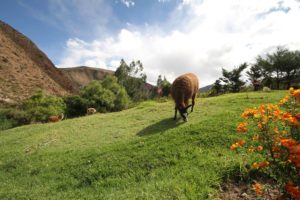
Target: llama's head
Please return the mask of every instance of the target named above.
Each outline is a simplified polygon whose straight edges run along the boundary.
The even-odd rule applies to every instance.
[[[63,120],[64,118],[64,114],[62,112],[58,117],[59,120]]]
[[[189,108],[193,105],[189,105],[185,107],[183,107],[183,106],[178,108],[180,114],[184,121],[187,122],[188,120],[188,108]]]

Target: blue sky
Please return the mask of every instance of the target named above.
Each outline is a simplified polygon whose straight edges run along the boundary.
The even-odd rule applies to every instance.
[[[45,52],[57,67],[70,67],[82,65],[105,68],[114,70],[118,66],[120,59],[124,58],[127,62],[138,59],[142,61],[149,82],[155,83],[158,75],[163,74],[171,81],[177,76],[186,72],[195,72],[200,78],[202,86],[212,83],[220,76],[222,67],[230,69],[244,62],[253,62],[256,56],[271,52],[278,46],[284,46],[293,50],[300,49],[300,29],[298,25],[300,18],[300,2],[296,0],[162,0],[1,0],[0,19],[9,24],[27,36]]]

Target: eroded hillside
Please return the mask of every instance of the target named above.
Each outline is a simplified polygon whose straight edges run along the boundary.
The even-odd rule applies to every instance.
[[[74,92],[74,86],[68,78],[59,70],[58,70],[46,55],[28,38],[5,23],[0,20],[0,95],[0,101],[8,101],[12,102],[14,101],[18,102],[30,96],[39,88],[40,88],[50,94],[61,95],[65,95]]]

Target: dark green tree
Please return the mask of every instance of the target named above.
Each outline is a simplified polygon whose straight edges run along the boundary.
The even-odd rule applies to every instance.
[[[85,99],[77,95],[75,96],[70,96],[64,97],[64,101],[66,105],[66,116],[71,118],[73,117],[77,117],[85,115],[87,110],[88,105],[88,101]]]
[[[127,107],[129,103],[130,100],[125,88],[119,84],[117,79],[116,77],[111,75],[107,75],[102,82],[103,87],[113,92],[115,96],[114,105],[113,111],[119,111]]]
[[[229,92],[239,92],[241,88],[245,83],[245,82],[241,80],[241,75],[242,71],[246,69],[247,67],[247,63],[244,63],[239,66],[240,67],[235,68],[231,71],[227,71],[226,69],[222,68],[222,73],[223,77],[219,79],[222,80],[225,84],[225,88],[228,88]]]
[[[161,87],[161,95],[163,96],[167,96],[165,97],[169,96],[171,88],[171,83],[167,80],[165,76],[164,77],[163,81],[162,79],[159,85],[158,86],[160,89]],[[161,78],[161,76],[158,77]],[[158,81],[159,83],[159,78]]]
[[[210,95],[213,96],[220,95],[223,91],[223,87],[221,83],[221,80],[219,79],[217,79],[213,85],[211,89],[211,91]]]
[[[116,98],[114,94],[111,90],[107,89],[102,86],[101,81],[95,81],[95,80],[90,82],[90,83],[80,90],[80,96],[86,100],[87,102],[87,107],[91,107],[96,108],[97,111],[104,112],[111,111],[114,107],[114,102]]]
[[[86,102],[87,107],[91,107],[96,108],[96,110],[100,112],[115,111],[119,111],[127,107],[129,103],[129,97],[124,87],[119,84],[117,78],[114,76],[108,75],[101,81],[93,81],[91,82],[80,91],[80,95],[87,103]]]
[[[261,67],[260,67],[257,65],[252,65],[248,71],[246,73],[249,78],[250,81],[253,86],[255,92],[256,91],[259,89],[259,88],[261,84],[260,85],[261,80],[260,80],[262,77],[262,71]]]
[[[122,58],[120,65],[117,69],[115,73],[115,75],[118,79],[119,84],[125,87],[126,90],[129,96],[135,101],[139,101],[145,99],[147,99],[149,95],[149,92],[146,87],[146,81],[147,77],[145,73],[143,71],[143,64],[139,61],[132,61],[129,66]]]
[[[273,82],[275,85],[275,89],[285,88],[289,88],[293,82],[296,82],[299,76],[300,64],[299,51],[290,51],[286,48],[278,47],[276,51],[271,54],[267,54],[264,59],[260,56],[257,57],[255,65],[259,66],[262,70],[263,78],[264,85],[271,87]]]

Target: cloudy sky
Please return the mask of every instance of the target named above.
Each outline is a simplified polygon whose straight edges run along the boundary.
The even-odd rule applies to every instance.
[[[155,83],[159,74],[165,75],[169,81],[173,81],[175,77],[183,73],[192,72],[198,75],[202,86],[213,83],[220,76],[222,68],[231,69],[245,62],[253,62],[256,56],[271,52],[278,46],[284,46],[292,50],[300,49],[300,0],[294,0],[42,0],[1,0],[0,19],[8,23],[31,39],[47,54],[57,67],[70,67],[84,65],[115,70],[118,66],[122,57],[129,63],[133,60],[141,60],[150,83]]]

